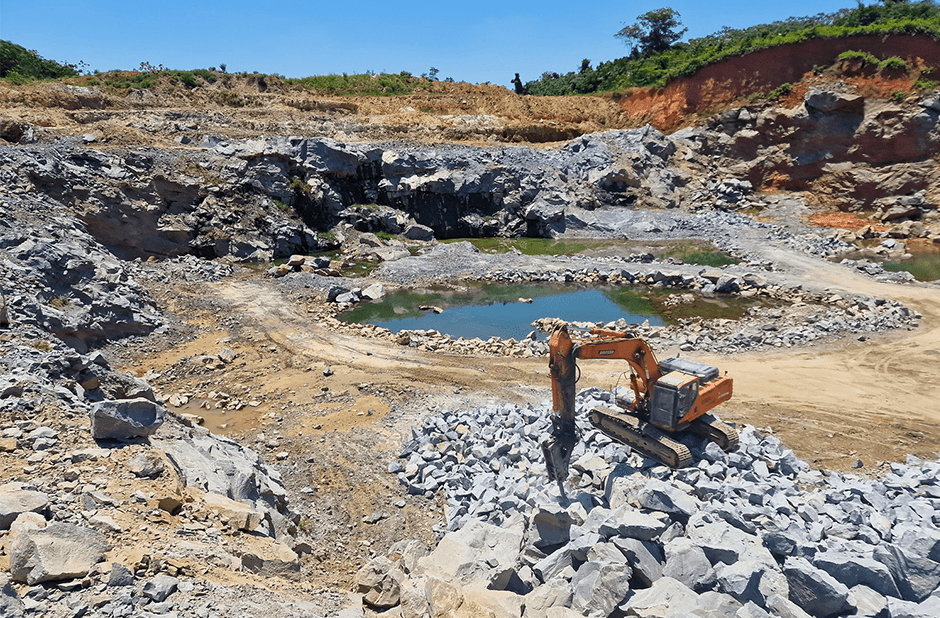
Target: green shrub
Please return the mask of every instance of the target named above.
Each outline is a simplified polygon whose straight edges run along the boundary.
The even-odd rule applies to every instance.
[[[55,79],[76,76],[80,74],[73,65],[63,64],[42,58],[36,51],[32,51],[8,41],[0,40],[0,78],[8,78],[15,83],[24,83],[25,81],[45,79]],[[81,62],[78,66],[83,66]]]
[[[892,70],[897,70],[899,69],[906,70],[908,66],[905,60],[897,56],[893,56],[886,59],[877,64],[879,71]]]
[[[197,84],[195,76],[192,72],[188,71],[183,72],[178,72],[177,75],[178,79],[188,88],[194,88]]]
[[[855,50],[849,50],[841,53],[837,58],[839,60],[851,60],[855,59],[862,60],[863,62],[877,66],[879,65],[879,60],[871,54],[867,52]]]
[[[312,188],[299,177],[292,178],[289,187],[296,193],[309,196],[312,192]]]
[[[214,73],[208,70],[204,69],[196,69],[190,72],[196,76],[200,77],[209,83],[213,83],[218,80]]]
[[[788,83],[784,83],[779,86],[771,91],[768,95],[768,99],[772,100],[781,98],[790,94],[792,90],[792,84]]]

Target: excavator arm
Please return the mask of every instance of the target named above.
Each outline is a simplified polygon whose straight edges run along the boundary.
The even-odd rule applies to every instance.
[[[646,342],[620,332],[592,329],[591,333],[597,337],[590,339],[572,339],[566,325],[562,325],[553,331],[549,344],[549,364],[552,381],[553,409],[551,436],[541,444],[550,477],[555,478],[561,485],[567,477],[571,454],[579,439],[576,424],[576,359],[582,358],[626,360],[632,369],[631,384],[635,394],[635,411],[649,405],[649,387],[660,378],[660,370],[654,354]]]

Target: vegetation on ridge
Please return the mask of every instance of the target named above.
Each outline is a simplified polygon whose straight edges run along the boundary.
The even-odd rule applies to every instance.
[[[835,13],[789,19],[742,29],[725,28],[709,36],[672,44],[664,49],[654,43],[672,40],[680,23],[678,13],[669,9],[661,9],[639,16],[637,24],[623,29],[613,36],[640,43],[629,56],[601,64],[591,70],[589,61],[582,62],[580,70],[563,75],[547,72],[540,79],[525,84],[531,95],[567,95],[622,90],[633,87],[663,86],[670,80],[694,73],[703,67],[731,56],[738,56],[774,46],[820,38],[833,38],[863,35],[905,35],[920,34],[940,38],[940,5],[930,0],[913,3],[888,0],[883,4],[841,10]]]
[[[39,79],[53,79],[77,76],[79,73],[77,65],[62,64],[51,60],[44,59],[36,52],[4,40],[0,40],[0,77],[18,83]]]

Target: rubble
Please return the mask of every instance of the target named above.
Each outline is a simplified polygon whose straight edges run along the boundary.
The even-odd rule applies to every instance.
[[[886,607],[924,617],[935,608],[940,581],[940,539],[935,522],[940,518],[930,490],[940,479],[940,461],[893,464],[885,477],[873,479],[813,471],[772,436],[747,425],[740,429],[740,450],[727,454],[698,438],[682,436],[698,465],[673,471],[613,441],[586,423],[587,410],[612,400],[613,394],[593,387],[578,393],[580,443],[576,446],[565,496],[547,476],[537,440],[551,430],[548,406],[500,404],[474,409],[440,412],[415,429],[401,456],[404,465],[389,465],[408,490],[431,497],[441,489],[447,498],[447,526],[437,547],[414,568],[399,568],[401,558],[376,558],[384,573],[394,573],[397,590],[426,591],[429,605],[437,602],[433,587],[422,584],[444,575],[466,590],[478,585],[511,593],[527,608],[525,616],[551,615],[549,607],[567,607],[583,615],[609,616],[616,608],[627,616],[725,615],[827,617],[876,614]],[[364,572],[360,574],[360,586],[374,586]],[[458,425],[471,429],[461,435],[449,429]],[[507,610],[496,616],[519,615]]]

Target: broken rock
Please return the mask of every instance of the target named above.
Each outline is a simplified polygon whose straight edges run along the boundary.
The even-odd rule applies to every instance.
[[[94,405],[91,412],[91,426],[92,434],[95,439],[112,439],[123,440],[138,437],[146,437],[152,435],[163,423],[166,412],[165,408],[145,398],[104,401]]]
[[[40,530],[25,530],[15,535],[10,551],[10,571],[14,580],[32,585],[48,581],[69,580],[87,575],[94,566],[103,559],[104,555],[110,548],[104,536],[95,530],[61,522],[55,522]]]

